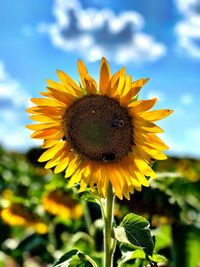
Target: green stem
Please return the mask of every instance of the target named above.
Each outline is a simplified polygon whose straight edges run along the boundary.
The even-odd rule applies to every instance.
[[[104,209],[104,205],[100,197],[97,199],[100,206],[103,219],[103,221],[105,221],[106,215]]]
[[[93,267],[98,267],[95,261],[87,255],[85,255],[86,260],[87,260],[91,263]]]
[[[107,195],[105,207],[105,213],[104,222],[105,226],[104,233],[104,255],[104,267],[112,267],[113,263],[112,264],[113,258],[113,254],[115,246],[113,246],[113,242],[114,242],[111,237],[112,228],[113,222],[113,212],[114,196],[111,183],[109,183],[107,193]]]
[[[82,203],[84,210],[84,217],[86,225],[88,232],[92,238],[93,236],[94,238],[95,231],[94,226],[93,226],[89,210],[87,203],[84,199],[82,202]]]
[[[55,223],[52,219],[48,226],[48,236],[50,243],[49,241],[49,246],[47,247],[48,251],[52,254],[55,252],[56,248],[56,244],[55,229]]]

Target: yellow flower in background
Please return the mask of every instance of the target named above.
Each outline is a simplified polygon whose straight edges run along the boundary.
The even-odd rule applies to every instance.
[[[196,182],[200,179],[197,167],[195,166],[193,161],[189,159],[180,159],[176,164],[176,168],[179,173],[184,177],[185,177],[192,182]]]
[[[47,225],[38,219],[34,217],[34,215],[27,210],[25,208],[23,205],[16,203],[12,204],[11,203],[10,207],[5,208],[1,210],[1,217],[4,222],[12,226],[17,226],[30,227],[34,229],[37,232],[41,234],[43,234],[47,233],[48,230]]]
[[[46,150],[39,159],[40,163],[47,161],[45,168],[50,168],[55,167],[53,172],[58,173],[65,170],[65,177],[70,177],[69,186],[73,186],[73,184],[80,183],[80,191],[84,191],[89,184],[93,191],[96,185],[100,194],[106,198],[108,182],[110,181],[117,196],[121,199],[125,196],[128,200],[135,189],[140,191],[142,186],[148,186],[149,184],[146,177],[151,177],[155,179],[156,175],[150,167],[151,159],[163,160],[167,158],[162,151],[169,148],[156,134],[164,131],[153,123],[167,116],[173,112],[167,109],[149,111],[154,105],[157,99],[155,98],[148,100],[137,100],[137,95],[142,87],[149,79],[142,79],[133,81],[131,76],[126,74],[125,68],[121,69],[112,76],[109,65],[105,58],[102,58],[100,68],[99,86],[96,82],[89,74],[84,64],[80,59],[78,62],[78,69],[81,81],[81,86],[77,85],[68,75],[58,69],[59,82],[48,80],[47,92],[41,92],[42,98],[32,98],[32,103],[37,104],[26,111],[32,114],[29,118],[40,123],[26,126],[28,128],[35,131],[31,137],[45,140],[42,146]]]
[[[83,214],[83,209],[80,203],[79,204],[76,200],[72,199],[70,195],[64,192],[54,190],[54,191],[49,192],[43,199],[43,206],[45,210],[54,215],[64,217],[62,218],[79,219]]]
[[[4,199],[8,200],[11,200],[14,194],[13,195],[13,191],[7,188],[8,189],[4,189],[1,193],[1,195]]]

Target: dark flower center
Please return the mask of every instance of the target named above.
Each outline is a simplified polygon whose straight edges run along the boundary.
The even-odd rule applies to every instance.
[[[125,108],[121,107],[117,101],[107,96],[95,95],[87,95],[74,102],[66,111],[63,118],[63,126],[65,133],[65,137],[70,143],[73,149],[83,158],[91,160],[108,162],[117,161],[128,154],[131,149],[132,141],[132,129],[131,118]]]

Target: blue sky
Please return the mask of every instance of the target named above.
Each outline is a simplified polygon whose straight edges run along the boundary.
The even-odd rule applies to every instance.
[[[165,130],[163,138],[170,146],[169,154],[183,156],[200,156],[200,109],[199,105],[200,65],[200,0],[126,0],[122,1],[100,0],[73,0],[69,1],[63,0],[30,1],[24,0],[13,1],[9,0],[2,0],[0,12],[0,31],[1,35],[0,48],[0,143],[10,149],[24,150],[36,144],[29,138],[30,132],[23,127],[28,121],[28,117],[24,110],[29,104],[29,97],[38,96],[38,92],[44,90],[46,85],[45,80],[49,78],[57,80],[56,69],[63,69],[77,81],[77,59],[82,58],[86,63],[93,77],[98,78],[99,66],[99,60],[103,55],[108,58],[113,72],[125,65],[134,79],[145,77],[150,77],[150,82],[143,88],[140,98],[150,98],[158,95],[159,101],[155,108],[170,108],[175,110],[172,116],[159,123]]]

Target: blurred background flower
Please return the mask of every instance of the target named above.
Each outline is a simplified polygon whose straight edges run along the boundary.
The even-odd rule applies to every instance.
[[[45,210],[54,215],[60,216],[64,218],[76,219],[80,219],[83,214],[83,208],[79,202],[71,197],[69,193],[68,194],[64,192],[57,190],[53,190],[55,191],[51,191],[44,197],[42,202]]]
[[[4,208],[2,209],[0,214],[3,221],[12,226],[17,226],[30,227],[40,234],[44,234],[48,232],[48,228],[47,225],[38,218],[37,218],[29,211],[22,205],[17,203],[14,203],[9,206],[10,207]]]

